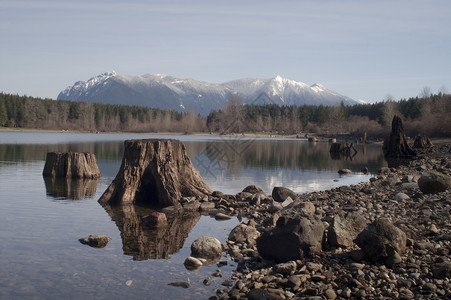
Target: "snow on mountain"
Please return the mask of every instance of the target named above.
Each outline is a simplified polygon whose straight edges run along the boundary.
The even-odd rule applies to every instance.
[[[245,104],[312,105],[336,105],[342,102],[347,105],[357,104],[359,102],[330,90],[319,84],[314,84],[310,86],[305,83],[283,78],[279,76],[268,79],[245,78],[218,84],[210,83],[193,79],[184,79],[162,74],[148,74],[140,76],[118,75],[114,71],[101,74],[86,81],[79,81],[63,90],[58,96],[57,100],[67,100],[113,104],[137,105],[163,109],[171,109],[179,111],[188,111],[193,110],[202,115],[207,115],[210,111],[219,109],[226,103],[231,94],[236,94],[243,99]]]

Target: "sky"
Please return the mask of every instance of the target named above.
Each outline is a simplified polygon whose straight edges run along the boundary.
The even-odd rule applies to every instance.
[[[278,75],[308,84],[320,83],[327,88],[354,99],[372,102],[382,101],[389,96],[395,99],[415,97],[426,87],[434,93],[451,91],[451,0],[382,0],[374,1],[352,0],[330,1],[276,0],[231,0],[225,1],[207,0],[163,1],[143,0],[0,0],[0,92],[55,99],[60,91],[80,80],[84,81],[101,73],[115,71],[122,75],[166,74],[182,78],[191,78],[214,83],[219,83],[241,78],[271,78]]]

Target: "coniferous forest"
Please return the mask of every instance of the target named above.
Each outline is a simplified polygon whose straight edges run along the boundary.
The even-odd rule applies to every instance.
[[[196,115],[193,111],[187,113],[143,107],[122,105],[114,105],[45,99],[0,93],[0,127],[45,130],[74,130],[96,132],[179,132],[185,133],[208,132],[220,134],[228,134],[250,132],[277,134],[315,133],[320,134],[349,134],[360,135],[366,132],[368,135],[379,136],[386,134],[390,127],[390,123],[394,115],[402,116],[407,134],[413,136],[420,133],[433,137],[451,137],[451,95],[440,93],[423,97],[383,101],[371,104],[328,106],[319,105],[289,106],[278,106],[273,104],[261,105],[243,105],[241,100],[233,95],[229,101],[220,111],[213,111],[207,116]]]

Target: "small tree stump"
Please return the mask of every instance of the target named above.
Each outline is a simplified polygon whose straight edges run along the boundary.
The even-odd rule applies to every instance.
[[[417,135],[415,138],[413,146],[413,148],[425,148],[432,147],[433,145],[429,138],[429,137],[422,135]]]
[[[184,144],[177,140],[151,139],[145,140],[128,140],[124,142],[124,154],[121,167],[116,177],[108,188],[100,198],[98,202],[102,205],[129,204],[141,203],[159,207],[174,206],[180,206],[179,202],[182,197],[201,197],[211,194],[211,190],[194,167],[186,153]]]
[[[94,153],[68,152],[49,152],[47,155],[46,161],[43,172],[43,177],[68,178],[98,178],[101,176]]]
[[[411,158],[417,155],[415,152],[408,144],[404,132],[402,121],[400,117],[395,115],[392,121],[392,129],[390,135],[384,142],[383,147],[383,151],[386,158],[398,159],[401,158]]]

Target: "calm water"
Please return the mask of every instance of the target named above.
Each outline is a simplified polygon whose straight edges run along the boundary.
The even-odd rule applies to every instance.
[[[168,298],[194,299],[210,297],[237,265],[233,261],[221,267],[223,278],[210,276],[219,268],[215,265],[207,266],[195,271],[187,271],[182,263],[190,253],[190,245],[197,237],[208,234],[225,243],[229,231],[240,222],[235,219],[219,222],[207,216],[188,216],[180,220],[169,220],[168,230],[159,232],[146,230],[141,227],[140,220],[150,211],[139,207],[109,210],[103,208],[96,202],[120,169],[124,139],[153,137],[146,135],[0,132],[0,299],[23,298],[67,299]],[[269,195],[274,186],[286,186],[300,193],[368,181],[370,175],[363,175],[359,172],[366,165],[372,173],[385,164],[380,146],[367,145],[356,149],[360,152],[352,159],[331,159],[328,143],[311,144],[301,140],[263,139],[245,139],[187,136],[156,136],[160,138],[177,138],[184,142],[192,162],[212,189],[230,193],[237,193],[250,184],[260,185]],[[102,178],[97,181],[45,181],[42,176],[46,153],[50,151],[89,151],[96,155]],[[77,239],[90,234],[105,234],[113,239],[104,249],[95,249],[79,243]],[[191,284],[189,289],[167,286],[171,282],[189,280]],[[349,168],[354,172],[350,175],[341,177],[336,172],[341,168]],[[207,287],[201,283],[205,278],[211,278],[213,284]]]

